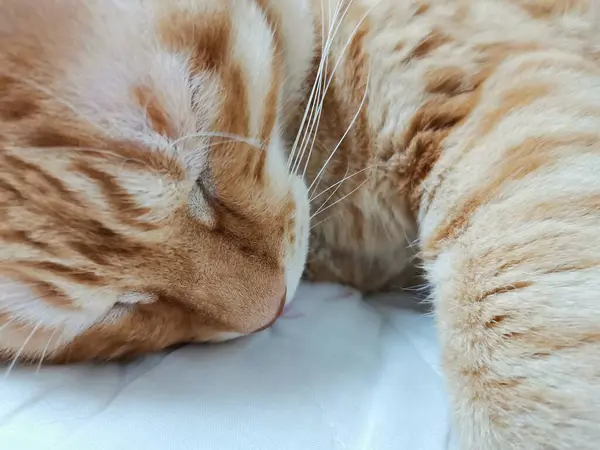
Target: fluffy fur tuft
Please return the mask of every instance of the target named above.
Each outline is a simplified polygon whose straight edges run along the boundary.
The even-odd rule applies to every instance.
[[[181,342],[227,339],[268,326],[297,286],[303,266],[308,279],[348,283],[366,292],[403,287],[418,260],[432,292],[456,425],[464,449],[594,449],[600,435],[600,201],[600,37],[597,2],[582,0],[158,0],[146,1],[0,0],[0,208],[0,272],[4,290],[0,298],[0,348],[13,362],[22,359],[64,361],[118,357],[158,349]],[[308,219],[312,244],[307,258]]]

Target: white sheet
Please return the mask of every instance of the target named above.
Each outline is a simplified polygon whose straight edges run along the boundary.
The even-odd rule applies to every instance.
[[[388,305],[390,298],[367,303],[349,289],[329,285],[301,286],[291,311],[272,328],[258,335],[235,342],[211,346],[183,348],[166,355],[148,357],[129,365],[89,366],[44,369],[37,375],[33,369],[14,369],[7,379],[0,379],[0,450],[196,450],[440,450],[448,448],[448,410],[432,318],[409,309]],[[407,303],[406,298],[397,298],[398,303]]]

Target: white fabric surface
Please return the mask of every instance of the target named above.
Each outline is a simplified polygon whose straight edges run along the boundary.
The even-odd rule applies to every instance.
[[[239,450],[440,450],[448,448],[448,406],[439,364],[438,348],[432,317],[398,305],[408,303],[401,297],[366,302],[347,288],[327,285],[314,286],[304,285],[300,289],[291,311],[272,328],[258,335],[226,344],[182,348],[167,355],[151,356],[126,365],[88,366],[43,369],[38,375],[32,368],[14,369],[6,379],[0,378],[0,450]]]

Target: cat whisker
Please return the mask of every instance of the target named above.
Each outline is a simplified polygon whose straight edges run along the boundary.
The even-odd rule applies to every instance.
[[[374,165],[373,166],[369,166],[358,171],[350,175],[347,175],[347,170],[344,178],[332,185],[327,188],[318,194],[314,195],[316,196],[311,197],[309,201],[312,202],[326,193],[332,189],[337,188],[335,187],[342,184],[346,181],[366,171],[374,168],[378,166]]]
[[[341,198],[337,200],[333,203],[324,208],[311,216],[311,220],[319,214],[321,214],[326,211],[335,206],[339,203],[347,198],[356,192],[366,184],[368,180],[366,180],[363,182],[349,193],[345,195]]]
[[[324,90],[324,83],[327,64],[325,62],[323,72],[317,79],[315,84],[317,88],[316,92],[315,103],[312,107],[310,123],[303,137],[298,155],[291,171],[296,174],[299,170],[301,166],[312,136],[317,136],[319,124],[320,124],[320,114],[321,108],[319,108],[320,104],[317,98],[322,97]],[[308,158],[305,163],[308,164]]]
[[[381,0],[378,0],[364,15],[354,29],[343,48],[341,53],[337,60],[333,70],[329,77],[325,90],[323,91],[319,105],[315,111],[313,105],[309,105],[313,108],[314,121],[317,121],[316,129],[314,131],[312,143],[309,154],[306,160],[302,176],[305,177],[312,152],[313,152],[321,116],[323,106],[327,93],[344,55],[357,32],[364,21],[373,9],[378,5]],[[340,20],[336,24],[332,35],[328,37],[326,47],[321,57],[321,64],[319,69],[321,70],[324,62],[328,62],[328,59],[330,47],[341,24],[352,4],[352,0],[348,4]],[[303,145],[294,165],[294,170],[298,169],[305,152],[308,147],[304,145],[307,135],[302,142]],[[322,80],[318,79],[313,88],[313,93],[316,86],[319,85],[319,93],[322,89]],[[342,3],[338,3],[335,14],[334,20],[336,20],[340,10],[339,7]],[[301,126],[298,136],[304,131]],[[308,134],[313,133],[314,125]]]
[[[349,164],[348,162],[345,174],[339,182],[335,183],[331,186],[323,191],[318,195],[316,195],[313,197],[309,199],[309,203],[312,204],[313,200],[319,197],[327,192],[333,188],[334,188],[334,192],[327,198],[323,204],[326,204],[330,199],[339,189],[339,188],[347,178],[348,176],[349,168]]]
[[[329,164],[339,148],[340,148],[345,139],[350,132],[357,120],[365,104],[367,99],[368,89],[368,84],[370,76],[371,75],[367,75],[367,84],[365,87],[365,92],[362,100],[357,111],[351,121],[345,132],[342,136],[338,143],[325,162],[313,181],[310,185],[308,189],[309,194],[313,188],[317,188],[321,178],[322,177],[327,166]]]
[[[408,248],[417,248],[420,246],[421,240],[421,239],[417,237],[413,240],[412,241],[408,240]]]
[[[25,340],[13,358],[6,372],[5,371],[4,379],[7,379],[13,369],[17,363],[22,353],[26,347],[29,342],[33,337],[42,324],[41,320],[35,326]]]
[[[358,29],[352,33],[351,38],[345,46],[341,54],[333,71],[329,77],[326,87],[323,90],[323,80],[319,80],[320,90],[319,88],[320,99],[319,104],[314,111],[313,125],[309,133],[305,136],[306,144],[303,143],[300,160],[296,169],[298,169],[309,145],[312,135],[312,144],[310,144],[310,150],[305,161],[302,177],[305,177],[313,150],[315,145],[321,118],[324,102],[333,78],[340,62],[352,38]],[[332,20],[330,30],[326,44],[326,48],[322,51],[322,61],[325,67],[324,76],[329,72],[329,54],[338,32],[352,5],[355,0],[350,0],[339,19],[337,18],[342,9],[343,0],[339,2]]]
[[[350,44],[358,32],[364,21],[372,11],[382,0],[379,0],[366,12],[355,27],[343,48],[330,75],[326,86],[322,96],[320,104],[318,108],[318,119],[320,120],[323,104],[330,86],[334,78],[336,72]],[[336,28],[329,44],[330,47],[340,27],[343,20],[347,14],[354,0],[350,0],[344,13]],[[305,177],[312,152],[315,144],[318,128],[317,126],[309,155],[306,161],[304,171],[302,176]]]
[[[341,183],[328,197],[324,203],[320,206],[314,214],[314,216],[316,216],[326,208],[328,203],[334,196],[341,186]]]
[[[315,97],[319,84],[319,80],[321,80],[323,76],[323,68],[324,62],[322,55],[315,82],[311,90],[299,129],[296,135],[288,160],[288,170],[294,174],[294,171],[297,160],[301,158],[300,154],[296,154],[299,148],[300,139],[303,138],[306,133],[304,129],[310,117],[312,117],[313,112],[316,101]]]
[[[253,138],[249,138],[234,134],[230,133],[222,132],[198,132],[183,136],[175,140],[170,142],[170,147],[173,148],[180,143],[188,139],[204,137],[209,138],[221,138],[228,139],[227,143],[234,141],[246,144],[258,150],[264,150],[264,145],[259,141]]]
[[[327,189],[317,196],[317,197],[321,195],[330,190],[337,185],[333,192],[328,197],[314,214],[316,216],[326,208],[329,202],[334,196],[341,187],[344,182],[353,177],[367,170],[368,170],[373,168],[377,166],[370,166],[363,169],[349,176],[347,175],[348,169],[344,178]]]
[[[321,48],[324,48],[325,40],[325,14],[324,1],[322,0],[320,2],[321,22]],[[329,7],[330,9],[330,4],[329,0],[328,1]]]
[[[42,352],[38,363],[36,369],[36,374],[39,374],[45,357],[53,339],[57,332],[59,328],[55,327],[54,331],[51,334],[47,342],[44,347]]]
[[[420,284],[422,285],[418,285],[407,287],[403,287],[402,290],[408,292],[414,292],[419,293],[428,291],[430,289],[430,285],[428,284]]]
[[[321,225],[329,220],[331,220],[336,215],[331,215],[327,217],[312,225],[311,224],[310,230],[312,230],[317,227]]]
[[[302,158],[302,150],[308,131],[304,129],[307,125],[307,121],[310,121],[314,114],[316,104],[317,100],[315,96],[319,95],[318,91],[325,75],[327,57],[326,53],[327,45],[323,48],[315,82],[312,88],[303,117],[288,159],[288,168],[290,172],[295,173],[297,164]],[[328,36],[327,41],[330,40]]]
[[[325,69],[323,75],[319,81],[319,85],[318,94],[320,99],[314,110],[313,121],[310,131],[306,135],[306,140],[302,147],[301,156],[298,160],[298,165],[295,171],[299,170],[303,160],[305,160],[302,178],[305,178],[312,154],[316,143],[322,116],[324,102],[327,94],[327,90],[325,87],[326,75],[329,69],[329,48],[324,56],[325,60]],[[310,149],[305,159],[304,156],[309,148],[310,145]]]
[[[320,61],[316,79],[311,92],[304,115],[291,152],[290,158],[293,162],[290,168],[293,174],[298,170],[306,148],[305,143],[310,132],[304,130],[307,120],[314,122],[314,118],[316,114],[316,95],[321,95],[323,82],[327,72],[330,48],[333,41],[333,31],[336,25],[338,15],[341,10],[342,0],[339,0],[329,27],[327,39],[324,38],[325,22],[325,16],[323,8],[323,4],[321,1],[322,19],[322,48]],[[300,141],[300,137],[302,137],[299,154],[294,158]],[[328,7],[328,13],[332,10],[329,2]]]

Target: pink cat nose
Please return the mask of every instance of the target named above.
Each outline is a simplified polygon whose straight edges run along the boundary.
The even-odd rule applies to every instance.
[[[264,326],[256,330],[255,333],[257,333],[265,330],[266,329],[271,327],[283,313],[286,305],[287,288],[286,288],[280,301],[280,303],[276,314],[272,320]]]

